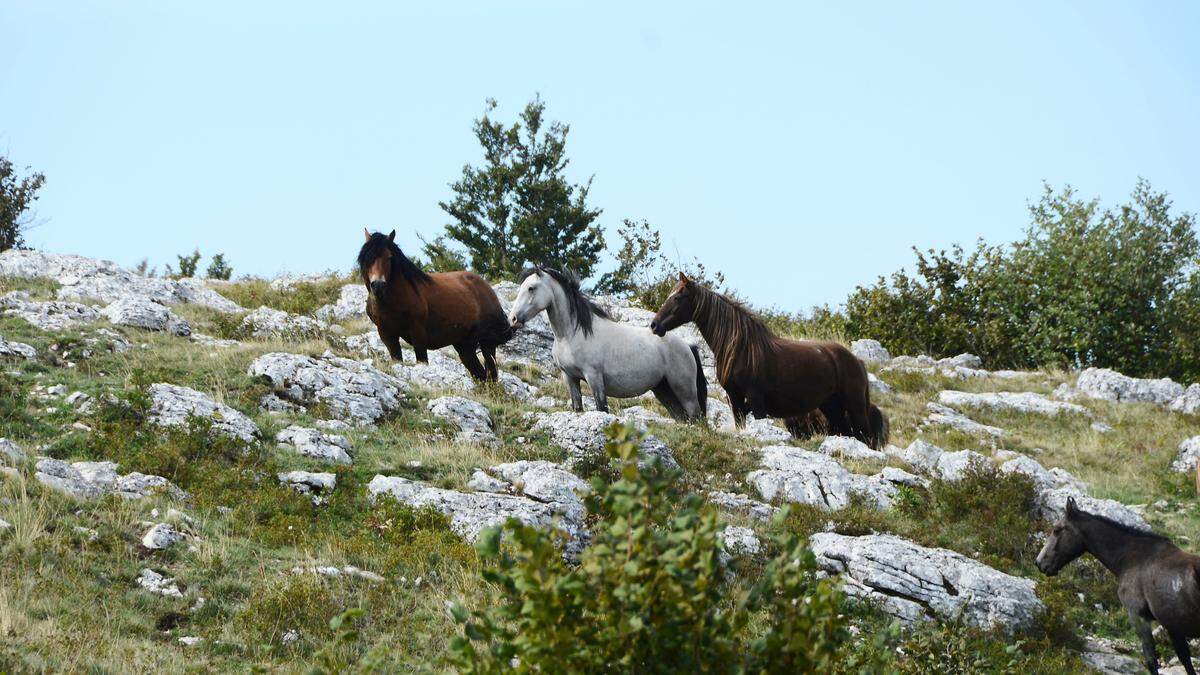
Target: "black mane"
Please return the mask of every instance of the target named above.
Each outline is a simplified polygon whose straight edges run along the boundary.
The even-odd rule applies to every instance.
[[[398,273],[403,278],[415,287],[419,283],[423,284],[431,281],[430,277],[414,263],[404,255],[400,248],[386,235],[376,232],[363,245],[359,252],[357,260],[360,270],[364,270],[387,249],[392,253],[391,268],[388,276],[390,281],[392,276]]]
[[[1149,530],[1145,530],[1116,521],[1108,517],[1086,511],[1082,507],[1076,506],[1076,512],[1077,516],[1081,516],[1086,519],[1104,524],[1109,527],[1128,535],[1170,542],[1169,538],[1165,536]]]
[[[611,318],[607,311],[598,305],[582,291],[580,278],[576,273],[570,270],[563,271],[543,266],[532,266],[525,269],[520,276],[518,283],[522,282],[531,275],[537,272],[541,272],[550,276],[562,286],[567,295],[567,304],[568,312],[585,336],[589,336],[592,332],[592,315],[599,316],[603,318]]]

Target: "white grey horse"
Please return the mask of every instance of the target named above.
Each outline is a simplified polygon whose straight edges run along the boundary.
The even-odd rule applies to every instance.
[[[673,334],[658,338],[646,327],[636,327],[613,321],[606,312],[582,293],[577,275],[545,267],[531,267],[523,272],[519,292],[509,314],[511,325],[519,327],[545,309],[555,336],[552,352],[571,396],[571,406],[576,411],[582,411],[581,379],[588,382],[598,410],[607,411],[607,397],[637,397],[650,390],[674,418],[681,420],[702,420],[706,417],[707,385],[698,350]]]

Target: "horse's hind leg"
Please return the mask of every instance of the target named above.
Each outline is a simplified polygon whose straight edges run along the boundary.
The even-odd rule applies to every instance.
[[[848,425],[846,412],[840,401],[836,397],[832,397],[823,403],[819,408],[826,419],[826,431],[827,435],[838,436],[846,436],[853,435]]]
[[[484,366],[486,374],[486,378],[491,381],[498,381],[498,370],[495,357],[496,345],[481,345],[480,349],[483,356]]]
[[[482,381],[486,380],[486,371],[476,355],[476,347],[474,343],[460,343],[454,345],[454,347],[464,365],[470,374],[477,380]]]
[[[664,379],[652,389],[652,391],[657,400],[667,409],[672,418],[682,421],[687,419],[689,413],[687,412],[668,381]]]
[[[1184,665],[1187,675],[1195,675],[1196,672],[1192,664],[1189,644],[1187,638],[1176,632],[1168,631],[1174,649],[1180,661]]]

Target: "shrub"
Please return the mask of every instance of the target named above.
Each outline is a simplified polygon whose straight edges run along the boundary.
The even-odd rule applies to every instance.
[[[219,253],[214,255],[206,271],[206,278],[210,279],[227,280],[231,278],[233,271],[232,267],[227,262],[223,254]]]
[[[174,276],[178,278],[190,278],[195,276],[197,268],[201,255],[197,248],[192,254],[186,255],[177,255],[177,259],[179,268],[177,275],[172,269],[170,265],[166,265],[167,276]]]
[[[495,585],[500,596],[497,607],[469,612],[459,604],[451,610],[464,632],[452,645],[454,662],[465,673],[519,671],[568,672],[732,672],[742,671],[811,672],[829,670],[850,637],[840,613],[841,597],[831,581],[816,579],[814,558],[794,537],[779,540],[781,555],[768,564],[758,584],[731,595],[720,558],[718,518],[693,494],[678,504],[670,491],[674,478],[657,467],[644,471],[636,466],[638,433],[628,426],[613,426],[607,452],[619,465],[620,478],[610,484],[594,479],[589,511],[600,519],[593,525],[593,540],[574,568],[564,562],[555,536],[510,520],[503,529],[510,543],[502,546],[500,528],[485,532],[478,547],[487,567],[483,577]],[[753,616],[765,620],[770,627],[750,635],[747,626]]]
[[[37,193],[45,183],[44,175],[40,173],[32,173],[22,179],[18,177],[14,165],[7,157],[0,155],[0,252],[13,248],[21,248],[24,244],[23,232],[29,224],[26,212],[38,197]]]

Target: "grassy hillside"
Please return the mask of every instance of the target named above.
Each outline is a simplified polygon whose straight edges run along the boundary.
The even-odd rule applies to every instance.
[[[562,459],[563,453],[530,428],[524,414],[539,410],[492,389],[466,395],[487,405],[503,443],[496,447],[456,443],[450,430],[425,412],[425,401],[440,392],[416,391],[399,412],[374,425],[345,431],[354,447],[354,465],[335,469],[278,448],[269,438],[294,421],[310,426],[320,411],[278,416],[259,410],[267,386],[246,375],[253,358],[273,350],[318,355],[341,341],[246,341],[235,347],[215,348],[166,334],[119,328],[134,347],[124,354],[102,353],[65,368],[55,355],[79,338],[74,333],[48,334],[14,317],[0,317],[0,336],[37,347],[39,360],[0,363],[0,436],[14,440],[32,456],[117,461],[122,470],[162,475],[193,495],[185,506],[163,499],[80,502],[40,486],[29,465],[0,483],[0,517],[13,525],[0,539],[0,670],[126,671],[305,670],[326,662],[350,663],[380,645],[384,670],[443,670],[448,643],[460,632],[445,606],[455,600],[476,608],[492,601],[497,592],[481,579],[478,555],[436,512],[368,502],[365,484],[376,474],[404,476],[448,488],[463,488],[475,468],[520,459]],[[803,534],[830,529],[843,533],[892,532],[926,545],[951,548],[1009,573],[1034,578],[1048,609],[1038,628],[1013,640],[962,626],[929,624],[889,634],[889,619],[867,607],[846,605],[859,634],[856,649],[889,651],[902,672],[995,671],[1064,673],[1081,668],[1075,651],[1086,634],[1133,639],[1110,576],[1091,558],[1048,580],[1033,566],[1044,524],[1031,515],[1029,482],[1019,478],[981,470],[956,483],[933,482],[929,490],[912,490],[892,511],[878,512],[858,504],[833,514],[798,506],[784,523],[764,524],[723,513],[722,518],[769,535],[777,527]],[[1148,405],[1082,402],[1115,431],[1102,435],[1081,418],[974,412],[972,418],[1010,431],[995,447],[1032,455],[1048,467],[1063,467],[1089,484],[1093,495],[1145,506],[1145,518],[1186,548],[1200,537],[1200,513],[1191,479],[1168,471],[1180,440],[1200,433],[1200,420]],[[892,443],[902,446],[920,436],[947,450],[982,449],[979,439],[953,431],[919,427],[927,404],[943,389],[1050,392],[1072,374],[1041,371],[1019,379],[953,380],[916,374],[881,374],[896,392],[874,397],[891,418]],[[679,492],[719,489],[751,493],[743,478],[757,466],[754,442],[699,426],[650,424],[650,430],[669,444],[683,469]],[[254,418],[267,440],[250,446],[210,440],[204,427],[165,432],[145,422],[146,386],[157,381],[194,387]],[[250,307],[260,303],[306,312],[336,297],[336,285],[276,293],[259,281],[221,287],[221,293]],[[337,472],[338,486],[323,507],[277,482],[276,473],[293,469]],[[190,536],[185,544],[157,552],[140,547],[142,534],[174,507],[186,512],[175,520]],[[183,304],[172,308],[200,333],[223,336],[234,330],[227,316]],[[183,598],[151,595],[133,583],[144,567],[177,579]],[[350,565],[381,575],[384,582],[291,572],[316,565]],[[561,401],[567,394],[553,373],[503,364]],[[99,403],[85,415],[43,390],[55,385],[88,393]],[[349,608],[363,608],[355,639],[338,641],[329,620]],[[53,297],[53,284],[0,280],[0,293],[19,288],[41,298]],[[752,582],[762,558],[739,562],[729,593]],[[370,326],[356,321],[341,327],[346,336]],[[847,464],[867,472],[880,466]],[[635,402],[664,413],[657,403]],[[180,637],[202,638],[189,647]],[[821,438],[801,443],[815,449]]]

